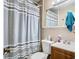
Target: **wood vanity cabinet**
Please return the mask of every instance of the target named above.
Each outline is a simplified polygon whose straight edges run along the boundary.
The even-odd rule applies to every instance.
[[[74,52],[66,51],[66,50],[55,47],[51,47],[51,59],[75,59],[75,53]]]

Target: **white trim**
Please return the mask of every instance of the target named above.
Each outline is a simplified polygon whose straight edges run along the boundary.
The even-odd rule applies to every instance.
[[[51,27],[43,27],[43,29],[49,29],[58,28],[62,28],[60,27],[66,28],[66,26],[53,26]]]

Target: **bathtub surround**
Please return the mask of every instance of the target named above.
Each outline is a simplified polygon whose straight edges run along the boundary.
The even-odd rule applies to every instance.
[[[39,21],[40,16],[39,13],[39,8],[36,7],[31,1],[32,0],[4,0],[4,48],[8,48],[10,49],[10,53],[4,54],[4,59],[22,59],[26,58],[33,53],[38,52],[36,51],[40,51],[40,41],[39,37],[40,39],[39,30],[40,32]]]

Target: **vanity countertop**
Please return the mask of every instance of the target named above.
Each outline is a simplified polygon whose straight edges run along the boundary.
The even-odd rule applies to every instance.
[[[58,42],[55,43],[50,46],[52,46],[63,49],[68,51],[75,52],[75,42],[70,42],[70,44],[65,43],[61,42],[60,43]]]

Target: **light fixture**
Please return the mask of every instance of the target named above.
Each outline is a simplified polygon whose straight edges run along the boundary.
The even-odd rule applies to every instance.
[[[52,4],[53,5],[56,3],[53,1]]]
[[[53,7],[58,7],[65,6],[73,2],[73,0],[54,0],[53,4],[52,2]]]
[[[57,0],[55,1],[60,2],[62,0]]]
[[[61,2],[63,0],[53,0],[52,4],[55,4]]]

